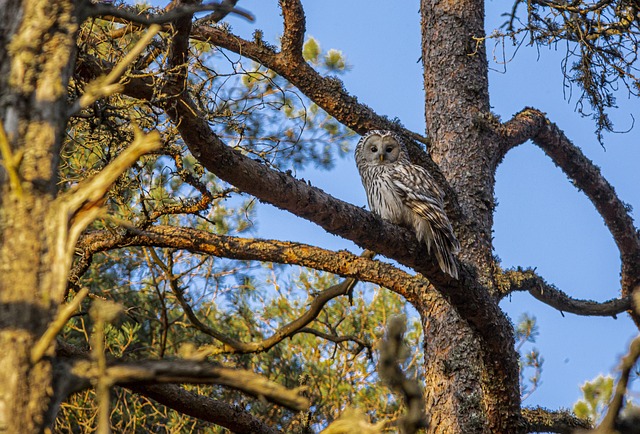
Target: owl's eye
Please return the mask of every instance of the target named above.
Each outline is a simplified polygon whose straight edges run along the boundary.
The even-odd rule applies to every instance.
[[[371,151],[375,153],[375,152],[379,151],[378,150],[376,146],[372,146],[371,149]]]
[[[386,148],[385,152],[388,153],[392,152],[393,148],[390,146]]]

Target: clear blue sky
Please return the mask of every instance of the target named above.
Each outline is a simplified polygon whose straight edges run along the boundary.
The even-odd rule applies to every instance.
[[[495,248],[505,267],[518,265],[536,267],[540,275],[574,297],[604,301],[619,296],[619,254],[602,220],[589,201],[570,184],[564,174],[535,146],[526,144],[510,153],[498,170],[497,197],[499,203],[495,217]],[[335,48],[343,51],[352,69],[341,77],[347,90],[379,113],[399,118],[405,126],[419,133],[425,133],[423,99],[418,2],[356,1],[323,0],[303,2],[307,18],[307,34],[315,37],[324,49]],[[595,124],[574,112],[576,99],[566,102],[560,68],[563,51],[522,47],[512,61],[505,66],[492,60],[494,45],[489,41],[491,103],[494,110],[504,121],[526,106],[533,106],[546,112],[602,171],[626,203],[640,207],[637,128],[629,134],[606,134],[606,151],[599,145],[594,134]],[[552,408],[569,407],[580,397],[579,385],[601,373],[613,372],[637,330],[625,313],[616,319],[583,317],[560,313],[542,304],[527,294],[515,294],[501,305],[515,322],[524,311],[537,317],[540,333],[536,346],[545,358],[541,387],[524,403]],[[268,207],[260,205],[258,236],[301,241],[333,249],[345,248],[353,250],[353,244],[328,234],[314,225]],[[332,173],[310,170],[298,174],[334,196],[358,205],[366,205],[366,199],[352,157],[340,161]],[[237,4],[255,14],[256,22],[251,24],[234,17],[228,20],[236,33],[249,38],[254,28],[262,28],[266,41],[275,43],[282,29],[277,1],[243,0]],[[631,113],[640,113],[638,102],[620,94],[618,103],[622,107],[611,115],[618,129],[627,130],[631,124]],[[501,15],[510,5],[503,2],[487,1],[487,32],[502,23]],[[495,52],[498,57],[502,47],[498,45]]]

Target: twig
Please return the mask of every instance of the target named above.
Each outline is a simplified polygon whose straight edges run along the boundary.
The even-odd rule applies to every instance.
[[[83,300],[89,292],[89,288],[82,288],[76,295],[73,300],[59,310],[55,319],[49,326],[32,349],[31,354],[31,363],[35,364],[42,359],[48,347],[65,325],[70,318],[74,315]]]
[[[602,302],[574,299],[562,291],[549,284],[532,270],[513,269],[515,270],[508,270],[496,276],[500,289],[500,298],[504,297],[512,292],[523,291],[527,291],[534,297],[540,301],[562,312],[567,312],[584,316],[611,316],[615,318],[617,314],[630,310],[632,306],[630,297],[629,296]]]

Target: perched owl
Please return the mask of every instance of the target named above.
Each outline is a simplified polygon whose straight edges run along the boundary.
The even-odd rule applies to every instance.
[[[454,255],[460,248],[444,209],[443,193],[427,170],[410,162],[405,145],[400,137],[391,131],[374,130],[363,136],[356,146],[355,155],[357,165],[367,196],[370,210],[387,221],[413,229],[418,239],[425,242],[429,253],[434,252],[441,269],[454,278],[458,279],[458,272]]]

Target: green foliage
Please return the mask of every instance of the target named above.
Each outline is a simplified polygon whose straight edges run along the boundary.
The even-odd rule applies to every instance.
[[[600,375],[593,380],[585,382],[581,387],[583,399],[579,400],[574,404],[573,410],[577,417],[588,419],[593,423],[599,422],[603,416],[611,398],[613,392],[614,380],[612,376],[606,376]]]

